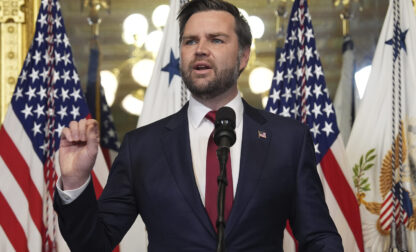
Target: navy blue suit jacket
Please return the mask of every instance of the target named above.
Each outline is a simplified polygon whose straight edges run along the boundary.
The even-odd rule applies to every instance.
[[[87,188],[75,201],[67,205],[63,205],[59,197],[55,196],[55,208],[59,216],[60,230],[72,251],[109,251],[118,244],[139,213],[147,227],[149,243],[148,251],[216,251],[216,234],[203,205],[196,183],[192,164],[186,104],[178,113],[147,126],[134,130],[126,135],[118,156],[111,170],[107,184],[99,200],[96,202],[92,181]],[[300,251],[343,251],[340,237],[329,215],[319,177],[316,170],[314,148],[308,129],[296,121],[278,116],[253,108],[244,102],[243,133],[239,179],[234,202],[225,230],[227,252],[242,251],[282,251],[283,232],[288,218],[299,244]],[[259,137],[259,131],[266,133],[266,137]]]

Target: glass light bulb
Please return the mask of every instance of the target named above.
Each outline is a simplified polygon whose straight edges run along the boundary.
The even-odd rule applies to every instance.
[[[131,114],[139,116],[140,115],[143,108],[143,101],[140,100],[134,97],[133,95],[129,94],[122,100],[122,103],[121,103],[124,110]]]
[[[154,10],[152,14],[152,21],[155,27],[160,28],[160,27],[164,27],[167,21],[168,15],[169,15],[170,7],[167,5],[158,5]]]
[[[248,22],[254,39],[260,39],[263,35],[265,30],[265,26],[264,23],[261,18],[260,18],[256,16],[251,16],[248,18]]]
[[[148,22],[146,18],[146,17],[141,14],[137,13],[129,15],[124,21],[123,24],[123,40],[128,44],[135,44],[138,46],[142,46],[144,42],[147,35],[148,29]]]
[[[155,30],[148,34],[147,38],[146,36],[145,46],[146,50],[150,51],[155,56],[156,56],[160,46],[163,36],[163,32],[159,30]]]
[[[131,72],[133,77],[136,82],[142,86],[147,87],[149,84],[151,77],[155,61],[148,59],[143,59],[133,65]]]
[[[258,67],[254,69],[250,72],[249,79],[249,86],[251,90],[254,94],[259,94],[267,91],[271,86],[273,76],[273,72],[269,69],[264,67]]]

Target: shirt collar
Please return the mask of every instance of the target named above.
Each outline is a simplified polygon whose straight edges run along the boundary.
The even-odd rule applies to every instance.
[[[211,109],[207,107],[195,99],[191,96],[190,97],[188,111],[188,119],[191,124],[194,128],[198,128],[201,124],[202,122],[205,118],[205,116]],[[235,111],[236,115],[236,127],[239,127],[240,123],[241,123],[243,118],[244,106],[240,94],[238,93],[229,103],[225,105],[231,108]]]

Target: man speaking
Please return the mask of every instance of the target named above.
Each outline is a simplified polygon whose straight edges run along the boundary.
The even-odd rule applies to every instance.
[[[299,251],[343,251],[341,239],[329,215],[320,181],[316,170],[314,149],[308,128],[295,121],[253,108],[240,97],[237,87],[237,79],[247,65],[252,38],[248,24],[235,6],[220,0],[193,0],[183,6],[178,16],[180,27],[181,72],[183,80],[192,95],[189,102],[177,113],[154,123],[134,130],[127,134],[109,175],[108,181],[100,198],[96,201],[90,173],[96,158],[99,141],[98,126],[95,120],[84,120],[70,123],[69,128],[63,129],[60,147],[60,157],[61,177],[58,182],[55,197],[55,208],[59,216],[59,224],[62,233],[72,251],[111,251],[121,240],[139,213],[148,229],[149,251],[215,251],[217,247],[218,193],[217,178],[220,172],[213,135],[216,111],[225,106],[235,111],[235,142],[232,146],[226,167],[227,179],[225,190],[224,215],[225,222],[224,241],[226,251],[282,251],[283,232],[288,219],[299,245]]]

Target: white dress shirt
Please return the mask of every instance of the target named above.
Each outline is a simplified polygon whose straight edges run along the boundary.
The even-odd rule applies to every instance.
[[[188,116],[190,143],[193,167],[194,173],[203,204],[205,204],[206,165],[206,161],[208,140],[214,128],[214,124],[205,117],[205,116],[211,109],[205,106],[193,98],[191,96],[189,103]],[[241,149],[243,122],[243,116],[244,108],[241,97],[239,93],[235,98],[226,105],[234,110],[236,114],[236,126],[235,130],[236,136],[236,142],[230,149],[232,175],[233,181],[233,191],[234,197],[237,188],[240,165]],[[72,190],[62,190],[61,178],[58,180],[57,187],[58,194],[64,204],[68,204],[75,200],[86,188],[91,178],[90,176],[87,181],[79,188]]]
[[[215,127],[213,123],[204,116],[212,110],[191,97],[189,102],[188,113],[189,133],[193,167],[197,185],[201,196],[202,201],[205,205],[206,166],[207,148],[209,138]],[[244,107],[239,93],[235,98],[226,105],[234,110],[236,114],[236,126],[235,130],[236,136],[236,142],[230,149],[231,164],[233,184],[233,193],[234,197],[236,193],[240,164],[243,117]]]

